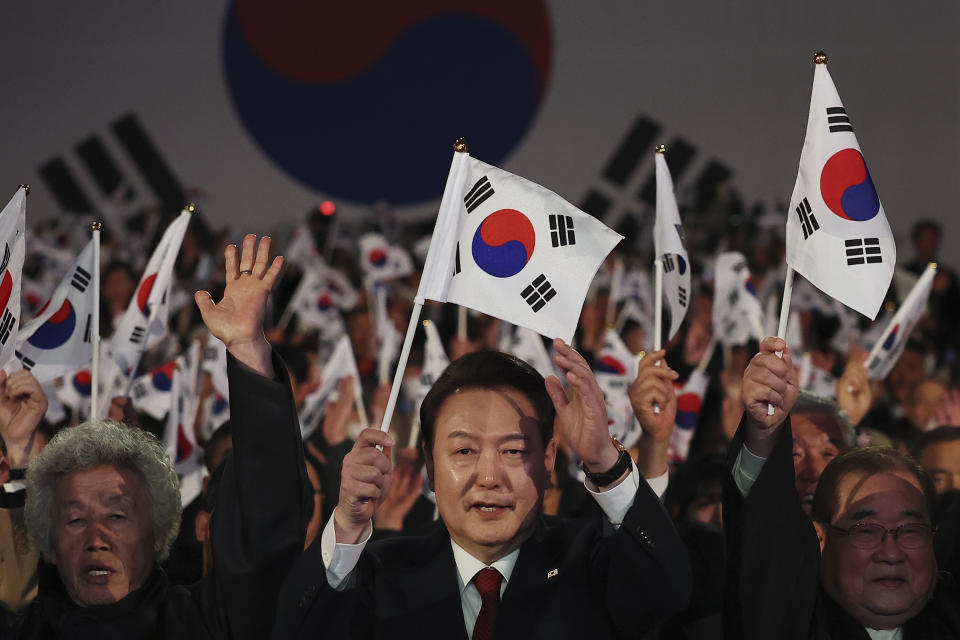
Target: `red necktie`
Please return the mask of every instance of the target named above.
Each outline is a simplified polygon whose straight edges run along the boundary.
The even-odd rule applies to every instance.
[[[473,631],[472,640],[492,640],[497,610],[500,597],[501,574],[495,569],[484,568],[474,576],[472,581],[480,594],[482,603]]]

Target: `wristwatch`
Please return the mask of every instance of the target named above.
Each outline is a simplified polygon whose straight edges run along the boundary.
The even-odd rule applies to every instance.
[[[598,488],[602,488],[607,486],[618,480],[631,465],[632,460],[629,453],[626,448],[613,437],[611,437],[611,441],[620,453],[619,457],[613,466],[606,471],[597,473],[591,472],[581,463],[581,468],[584,472],[587,478]]]

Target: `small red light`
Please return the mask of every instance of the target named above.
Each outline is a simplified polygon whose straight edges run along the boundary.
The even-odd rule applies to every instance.
[[[322,215],[327,216],[333,215],[336,210],[336,205],[331,201],[327,200],[322,202],[319,206],[319,209]]]

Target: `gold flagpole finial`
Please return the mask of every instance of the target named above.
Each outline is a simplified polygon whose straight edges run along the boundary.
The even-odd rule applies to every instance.
[[[92,231],[100,231],[102,228],[102,223],[98,221],[96,221],[92,223],[91,228]]]
[[[460,153],[468,153],[469,151],[466,141],[463,137],[459,137],[455,142],[453,146],[453,151]]]
[[[613,323],[607,323],[605,327],[605,328],[609,330],[611,329],[615,329],[616,327],[617,326]]]
[[[25,190],[27,196],[30,192],[30,186],[27,184],[19,184],[17,189],[22,188]]]
[[[187,212],[194,213],[195,211],[195,206],[193,202],[187,204],[184,208]]]
[[[926,266],[933,268],[935,271],[938,267],[938,266],[936,262],[931,262]]]
[[[665,154],[666,149],[665,145],[660,145],[656,146],[655,150],[657,154]]]
[[[431,320],[427,319],[428,320],[423,320],[422,323],[423,326],[426,327],[432,324]]]
[[[814,59],[815,64],[826,64],[828,61],[828,55],[822,49],[815,54]]]

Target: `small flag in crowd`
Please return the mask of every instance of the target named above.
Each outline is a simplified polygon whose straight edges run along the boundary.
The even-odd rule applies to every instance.
[[[709,384],[709,376],[699,368],[695,368],[691,373],[688,379],[677,392],[677,409],[675,427],[670,437],[670,458],[675,461],[685,461],[689,452],[690,445],[698,423],[703,401]]]
[[[515,327],[512,335],[502,350],[528,363],[545,378],[556,374],[555,366],[543,342],[543,338],[535,331],[522,327]]]
[[[187,208],[169,225],[149,260],[127,309],[118,324],[112,340],[111,356],[125,377],[132,375],[143,351],[153,345],[166,333],[168,309],[168,295],[173,276],[173,270],[185,232],[191,218],[191,208]],[[150,325],[151,313],[153,317]]]
[[[631,353],[615,330],[608,327],[605,333],[602,345],[595,362],[595,376],[600,387],[604,394],[610,435],[616,438],[624,447],[631,447],[640,439],[642,431],[641,426],[635,416],[628,392],[629,387],[637,376],[637,366],[636,357]]]
[[[21,280],[25,251],[25,207],[27,188],[22,184],[0,214],[0,242],[2,254],[0,258],[0,367],[15,357],[15,347],[20,316],[21,292]]]
[[[744,345],[751,337],[759,341],[763,339],[763,313],[751,276],[747,263],[742,254],[735,252],[726,252],[718,255],[714,268],[714,300],[712,316],[713,331],[722,344],[731,346]]]
[[[302,327],[315,328],[320,330],[323,341],[334,341],[345,331],[345,326],[339,309],[350,309],[356,304],[357,296],[356,291],[349,282],[341,283],[327,276],[316,268],[305,269],[300,281],[289,303],[291,311],[296,313],[297,320]],[[340,274],[330,269],[329,272]]]
[[[875,318],[889,287],[896,259],[894,239],[853,129],[850,117],[845,110],[826,66],[826,56],[821,52],[817,57],[805,140],[801,154],[798,174],[788,212],[786,231],[787,262],[789,266],[827,294],[868,317]]]
[[[412,274],[414,269],[412,259],[405,249],[399,246],[390,245],[382,235],[375,233],[367,233],[360,237],[359,241],[360,255],[360,264],[368,285],[388,279],[401,278]]]
[[[70,266],[62,280],[37,316],[21,328],[17,337],[15,354],[23,368],[29,370],[39,382],[49,381],[91,364],[94,335],[97,328],[92,326],[94,298],[92,287],[95,269],[99,268],[94,262],[94,242],[92,238]]]
[[[227,369],[227,353],[225,344],[219,339],[214,336],[210,335],[207,341],[200,370],[210,374],[213,386],[217,393],[229,400],[229,389]]]
[[[903,351],[916,325],[925,312],[928,300],[937,268],[936,264],[929,264],[888,324],[887,328],[881,338],[873,347],[865,364],[870,378],[877,380],[884,379],[896,363]]]
[[[681,224],[671,175],[661,146],[655,156],[656,184],[656,215],[654,229],[655,259],[662,263],[663,281],[663,294],[670,312],[670,325],[666,338],[667,342],[673,338],[681,325],[686,313],[691,298],[691,275],[688,255],[685,246],[683,229]]]
[[[178,366],[182,368],[185,364],[180,358],[176,358],[134,379],[130,392],[130,397],[136,409],[146,413],[158,420],[162,420],[170,409],[172,400],[174,371]]]
[[[362,398],[362,392],[359,373],[349,336],[345,334],[339,340],[327,360],[321,375],[321,386],[306,397],[299,413],[299,418],[302,438],[307,438],[315,430],[324,414],[327,403],[336,398],[338,384],[343,377],[352,376],[354,382],[353,386],[355,398]]]
[[[587,291],[598,268],[621,237],[594,218],[572,206],[553,192],[522,178],[472,158],[465,152],[455,152],[417,296],[418,303],[425,298],[463,305],[553,338],[572,339]]]
[[[422,323],[425,335],[423,363],[419,379],[413,380],[411,398],[414,409],[412,416],[411,434],[407,444],[411,447],[416,447],[420,424],[420,408],[426,395],[436,380],[443,372],[449,364],[449,360],[446,354],[438,331],[435,325],[428,320]]]

